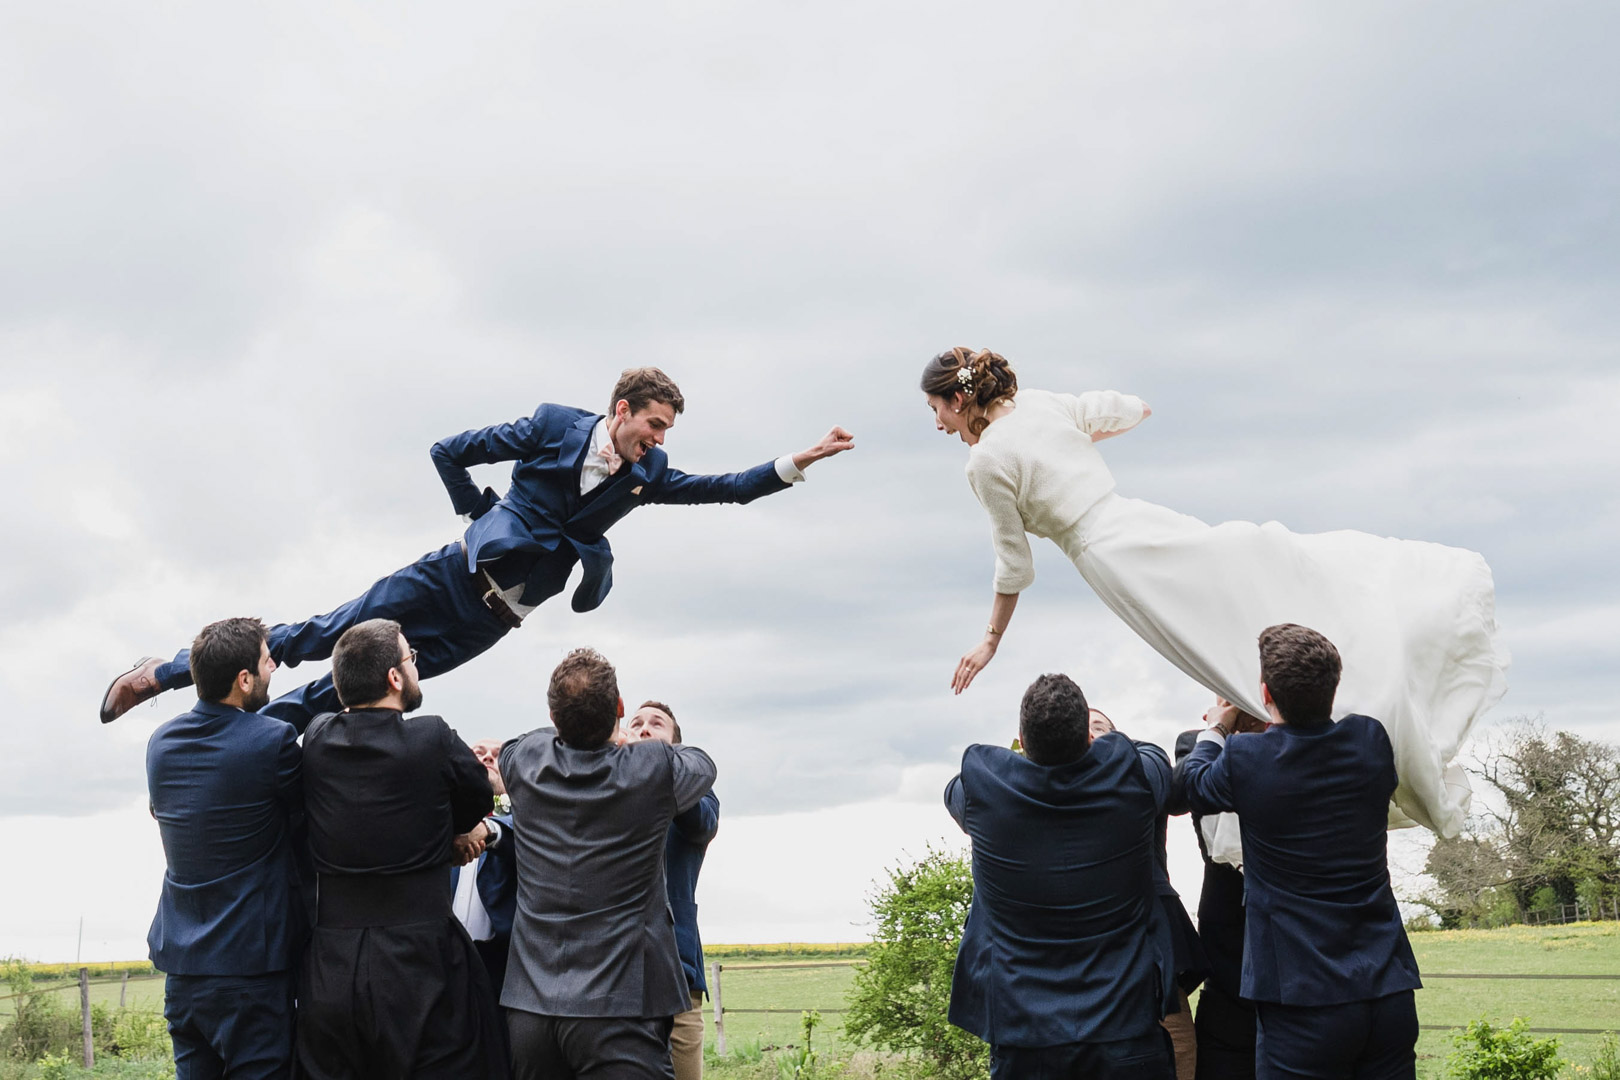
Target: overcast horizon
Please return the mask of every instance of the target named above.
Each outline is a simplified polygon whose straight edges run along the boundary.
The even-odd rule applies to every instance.
[[[647,507],[613,528],[614,590],[600,610],[578,616],[558,597],[479,660],[424,685],[425,703],[468,739],[511,736],[543,723],[545,677],[569,647],[592,644],[616,663],[626,701],[665,699],[718,764],[722,822],[698,891],[706,940],[856,940],[873,878],[929,843],[964,845],[939,796],[967,743],[1010,741],[1021,689],[1041,671],[1067,671],[1126,732],[1170,747],[1210,696],[1127,632],[1051,543],[1035,541],[1037,574],[991,667],[959,698],[948,678],[988,614],[992,563],[987,520],[962,476],[966,448],[935,430],[916,383],[927,357],[958,343],[1002,352],[1027,388],[1124,390],[1152,403],[1153,417],[1102,448],[1122,492],[1212,521],[1243,519],[1438,541],[1482,552],[1494,570],[1511,690],[1479,730],[1518,716],[1616,742],[1620,518],[1619,77],[1608,57],[1620,10],[1598,3],[979,5],[699,3],[375,8],[294,3],[246,11],[189,1],[156,9],[97,2],[0,10],[0,491],[13,512],[12,555],[0,572],[0,855],[41,883],[0,898],[0,953],[69,960],[81,913],[96,959],[141,957],[164,863],[145,805],[144,746],[155,725],[188,707],[189,692],[170,693],[103,728],[94,716],[104,686],[140,655],[170,655],[208,621],[239,614],[286,622],[328,610],[462,530],[427,455],[437,438],[527,415],[544,401],[601,409],[620,368],[652,362],[676,378],[688,402],[665,446],[675,467],[730,472],[812,445],[835,422],[856,433],[855,450],[811,467],[806,484],[743,507]],[[1189,827],[1173,824],[1173,879],[1193,908],[1201,870]],[[325,670],[308,664],[276,673],[278,694]],[[1422,836],[1397,837],[1399,861],[1422,866]],[[475,470],[479,484],[505,485],[505,467]]]

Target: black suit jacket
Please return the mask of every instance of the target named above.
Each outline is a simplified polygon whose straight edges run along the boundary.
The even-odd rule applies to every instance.
[[[1221,742],[1201,739],[1177,770],[1176,785],[1195,812],[1236,811],[1240,820],[1246,887],[1245,949],[1241,993],[1249,1000],[1304,1005],[1328,1005],[1374,998],[1422,986],[1390,883],[1387,860],[1387,806],[1397,784],[1392,745],[1380,722],[1369,717],[1353,715],[1319,730],[1275,724],[1262,734],[1237,734]]]
[[[953,977],[949,1021],[995,1045],[1039,1048],[1083,1041],[1109,1041],[1145,1035],[1159,1026],[1170,992],[1170,943],[1155,886],[1155,828],[1169,791],[1170,767],[1162,748],[1112,733],[1096,739],[1081,760],[1048,768],[1000,746],[972,745],[964,753],[961,772],[946,789],[946,806],[972,840],[974,894]]]
[[[493,807],[493,792],[486,771],[469,748],[441,717],[429,715],[406,717],[391,709],[360,709],[316,717],[304,736],[305,795],[311,853],[316,869],[321,875],[402,874],[450,866],[454,836],[472,829]]]

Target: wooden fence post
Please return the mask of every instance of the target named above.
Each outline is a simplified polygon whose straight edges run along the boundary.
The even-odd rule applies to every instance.
[[[129,971],[125,970],[122,975],[121,985],[119,999],[119,1009],[122,1010],[126,1008],[127,994],[127,987],[129,979]]]
[[[83,1047],[83,1067],[88,1070],[93,1068],[94,1056],[88,970],[85,966],[79,968],[79,983],[81,1003]]]
[[[711,964],[711,995],[714,1018],[716,1055],[723,1058],[726,1053],[726,1040],[724,1027],[721,979],[722,964],[717,961]]]

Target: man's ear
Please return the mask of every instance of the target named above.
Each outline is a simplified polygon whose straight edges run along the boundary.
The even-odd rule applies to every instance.
[[[1263,680],[1260,685],[1263,706],[1270,707],[1274,705],[1274,701],[1268,686]]]
[[[632,413],[629,401],[625,399],[621,399],[615,403],[613,410],[613,415],[618,421],[622,422],[628,419]]]
[[[243,669],[238,674],[236,678],[236,686],[244,695],[250,692],[252,688],[253,682],[256,677],[256,673]]]
[[[616,700],[616,719],[622,721],[625,716],[625,706],[622,696]]]
[[[403,690],[404,682],[403,677],[403,673],[399,667],[390,668],[389,675],[389,684],[392,690],[397,691]]]

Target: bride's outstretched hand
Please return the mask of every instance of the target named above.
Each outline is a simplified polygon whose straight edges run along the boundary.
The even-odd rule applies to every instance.
[[[952,680],[953,693],[959,694],[970,686],[976,676],[989,662],[995,653],[995,646],[987,641],[983,641],[961,658]]]

